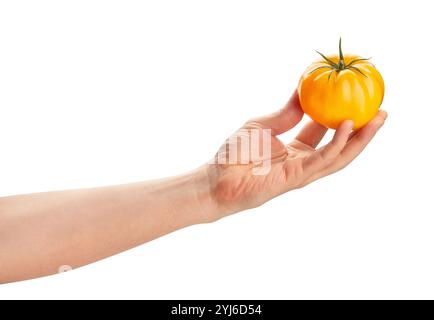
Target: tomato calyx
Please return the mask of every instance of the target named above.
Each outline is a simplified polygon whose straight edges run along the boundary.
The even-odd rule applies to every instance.
[[[347,69],[355,71],[361,74],[366,77],[367,77],[359,68],[354,65],[359,62],[368,60],[372,58],[358,58],[354,59],[347,64],[346,65],[342,49],[342,42],[340,37],[339,42],[339,60],[337,63],[330,59],[320,52],[316,51],[324,60],[327,65],[324,65],[316,68],[308,73],[311,74],[320,69],[329,69],[331,70],[329,74],[328,79],[330,79],[331,75],[335,72],[339,72]]]

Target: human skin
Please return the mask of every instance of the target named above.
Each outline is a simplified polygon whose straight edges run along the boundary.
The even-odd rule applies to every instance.
[[[252,161],[246,164],[239,161],[229,164],[208,163],[186,174],[159,180],[90,189],[60,191],[12,196],[0,198],[0,283],[4,283],[34,278],[57,273],[65,266],[76,268],[96,261],[134,247],[174,231],[194,224],[209,223],[231,214],[257,206],[283,193],[306,185],[343,168],[359,155],[384,123],[387,116],[386,111],[379,111],[375,118],[360,130],[352,131],[353,123],[345,120],[335,132],[331,141],[322,147],[316,148],[328,129],[314,122],[310,122],[304,126],[293,141],[286,145],[276,137],[292,128],[304,117],[296,92],[286,105],[275,113],[248,121],[233,135],[248,134],[253,130],[271,129],[271,165],[267,174],[257,175],[251,173],[256,164]],[[226,151],[234,141],[228,138],[215,157],[227,157]]]

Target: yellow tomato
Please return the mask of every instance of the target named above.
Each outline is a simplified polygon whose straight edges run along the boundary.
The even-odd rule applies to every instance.
[[[302,76],[299,83],[298,90],[301,106],[304,112],[317,122],[330,128],[336,129],[343,120],[354,120],[354,129],[358,129],[370,121],[377,113],[383,99],[384,93],[384,83],[381,75],[371,62],[365,59],[355,55],[342,55],[341,40],[339,43],[339,55],[325,56],[318,52],[322,56],[321,60],[317,61],[310,65]]]

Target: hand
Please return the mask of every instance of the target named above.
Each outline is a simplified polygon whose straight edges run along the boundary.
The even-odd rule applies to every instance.
[[[206,169],[210,183],[211,195],[219,209],[217,216],[209,218],[215,220],[232,213],[246,209],[256,207],[276,196],[296,188],[302,187],[318,179],[342,169],[358,156],[371,140],[384,123],[387,116],[386,111],[379,111],[375,118],[364,127],[356,131],[352,131],[353,122],[349,120],[343,122],[336,131],[331,141],[323,147],[316,149],[328,129],[313,121],[305,125],[294,140],[288,144],[284,144],[277,136],[291,129],[302,119],[303,115],[299,102],[298,94],[294,93],[288,103],[281,110],[269,115],[250,120],[232,136],[226,140],[217,153],[212,163],[208,164]],[[260,156],[247,147],[254,142],[265,156]],[[242,145],[243,140],[251,143]]]
[[[134,183],[123,185],[22,195],[0,198],[0,283],[27,279],[56,273],[60,270],[78,267],[123,251],[184,227],[199,223],[214,221],[228,214],[257,206],[274,197],[292,189],[301,187],[317,179],[341,169],[354,159],[369,142],[384,122],[387,113],[381,111],[367,126],[352,133],[352,121],[344,121],[337,130],[331,142],[315,150],[327,129],[311,121],[304,127],[293,142],[285,145],[276,136],[294,127],[303,116],[296,93],[283,109],[273,114],[249,121],[224,143],[215,157],[215,161],[183,175],[157,180]]]

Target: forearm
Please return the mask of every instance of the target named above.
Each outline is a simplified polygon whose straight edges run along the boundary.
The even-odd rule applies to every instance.
[[[213,203],[209,195],[209,187],[205,169],[199,169],[193,172],[180,176],[154,181],[108,187],[43,193],[0,198],[0,283],[15,281],[56,273],[62,265],[74,268],[90,263],[136,246],[176,230],[193,224],[206,222],[214,209]]]

